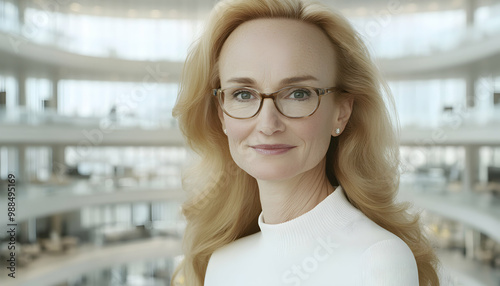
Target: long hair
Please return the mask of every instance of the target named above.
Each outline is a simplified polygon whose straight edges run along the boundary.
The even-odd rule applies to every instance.
[[[439,285],[437,271],[438,261],[433,249],[423,232],[419,214],[409,215],[409,203],[395,203],[399,182],[399,148],[397,138],[397,129],[392,125],[391,116],[394,111],[394,104],[387,85],[381,78],[360,36],[342,15],[318,3],[298,0],[235,0],[219,2],[212,11],[205,31],[191,47],[182,73],[179,94],[173,113],[186,140],[187,145],[200,156],[196,163],[183,172],[182,183],[190,196],[181,209],[187,221],[183,243],[184,259],[174,272],[171,285],[176,285],[177,278],[184,281],[184,285],[197,286],[202,285],[210,256],[217,249],[235,240],[259,231],[257,220],[261,210],[257,181],[236,165],[230,154],[227,138],[223,132],[217,111],[217,103],[211,94],[211,90],[220,86],[218,63],[221,48],[231,32],[246,21],[259,18],[288,18],[313,24],[325,32],[337,51],[339,74],[336,82],[353,98],[353,108],[351,116],[341,136],[333,137],[326,155],[326,175],[332,185],[341,185],[349,201],[375,223],[401,238],[412,251],[417,263],[420,285]]]

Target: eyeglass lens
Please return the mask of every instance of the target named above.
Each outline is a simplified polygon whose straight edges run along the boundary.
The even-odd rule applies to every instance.
[[[319,97],[315,90],[310,87],[290,87],[280,90],[276,95],[276,106],[285,116],[292,117],[302,117],[310,115],[317,108]],[[261,103],[262,99],[258,91],[248,88],[240,88],[232,88],[224,89],[221,94],[222,105],[225,111],[231,116],[239,118],[249,118],[256,114]]]

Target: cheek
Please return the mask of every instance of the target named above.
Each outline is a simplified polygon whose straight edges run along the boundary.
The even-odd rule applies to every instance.
[[[231,118],[227,116],[225,118],[225,124],[227,132],[229,148],[231,156],[237,166],[244,170],[248,172],[249,169],[254,159],[257,154],[251,150],[248,146],[249,144],[256,143],[248,140],[253,130],[251,125],[246,123],[244,120],[239,120]]]
[[[307,138],[310,138],[311,143],[311,148],[313,148],[312,152],[320,152],[326,151],[329,145],[331,135],[327,125],[323,121],[322,124],[320,124],[316,126],[311,126],[307,131],[307,135],[306,133]]]
[[[241,139],[245,137],[245,136],[248,132],[249,128],[248,128],[243,120],[240,120],[234,119],[226,115],[224,115],[224,119],[227,133],[229,138],[233,140],[239,141],[239,139]]]
[[[307,126],[308,127],[303,128],[304,132],[304,138],[309,138],[309,144],[312,149],[310,152],[318,152],[325,153],[329,146],[331,138],[331,133],[333,126],[331,118],[332,114],[328,113],[320,112],[317,117],[314,117],[315,120],[311,121]]]
[[[233,155],[236,155],[243,150],[239,150],[245,146],[242,145],[247,145],[251,143],[245,141],[251,132],[251,127],[245,124],[244,120],[239,120],[231,118],[224,114],[225,125],[227,133],[228,141],[230,150]]]
[[[321,134],[324,133],[324,126],[315,122],[310,122],[313,124],[308,124],[300,129],[304,139],[307,139],[312,142],[317,141],[317,139],[321,138]]]

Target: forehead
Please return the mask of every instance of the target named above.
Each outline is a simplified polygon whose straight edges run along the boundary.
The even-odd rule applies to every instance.
[[[257,84],[267,87],[277,88],[280,81],[285,78],[309,75],[318,78],[318,84],[333,84],[335,80],[335,71],[336,61],[334,47],[324,32],[317,26],[297,20],[273,18],[274,19],[256,19],[243,23],[233,31],[225,42],[220,53],[219,66],[221,85],[228,86],[227,80],[234,77],[248,77],[254,79]]]

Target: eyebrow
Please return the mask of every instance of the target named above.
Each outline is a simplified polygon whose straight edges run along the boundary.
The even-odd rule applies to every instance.
[[[309,80],[318,81],[318,79],[313,76],[309,75],[304,75],[306,76],[299,76],[287,78],[281,80],[280,85],[286,85],[295,83]],[[236,78],[232,78],[227,81],[228,82],[232,82],[236,83],[243,84],[255,85],[255,81],[251,78],[245,77],[238,77]]]

